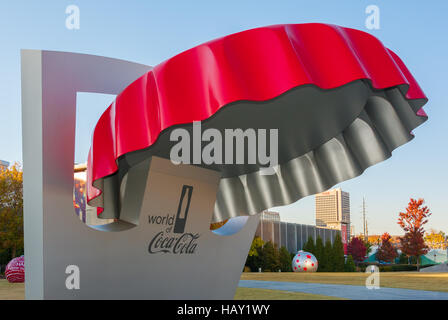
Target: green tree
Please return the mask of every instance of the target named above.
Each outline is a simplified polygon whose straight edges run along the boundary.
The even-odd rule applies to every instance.
[[[291,271],[292,260],[291,255],[286,248],[287,247],[282,246],[279,251],[279,260],[280,268],[282,272],[286,272]]]
[[[319,270],[322,272],[329,272],[333,271],[332,267],[333,254],[332,245],[330,240],[327,240],[323,248],[323,252],[321,258],[321,263],[319,263]]]
[[[279,256],[277,248],[274,245],[271,241],[268,241],[263,247],[261,257],[262,257],[261,262],[263,272],[264,271],[270,272],[274,272],[278,270],[279,268]]]
[[[303,247],[302,250],[308,252],[309,252],[314,254],[315,250],[315,246],[314,239],[310,236],[309,236],[307,241]]]
[[[344,271],[344,262],[345,264],[344,250],[342,240],[340,234],[338,233],[335,238],[334,241],[332,248],[332,271],[339,272],[340,272]]]
[[[356,270],[355,262],[354,261],[352,256],[350,255],[348,255],[347,260],[345,263],[344,267],[344,271],[347,272],[355,272]]]
[[[324,247],[322,239],[319,235],[316,240],[316,244],[315,247],[314,252],[312,252],[318,261],[319,265],[319,266],[318,270],[322,269],[320,268],[322,262],[324,251]],[[325,261],[323,261],[324,263],[325,265]],[[320,270],[322,271],[324,270]]]

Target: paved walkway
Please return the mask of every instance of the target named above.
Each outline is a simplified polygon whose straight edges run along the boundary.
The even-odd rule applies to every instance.
[[[359,300],[448,300],[448,292],[442,292],[417,290],[390,288],[382,287],[378,289],[368,289],[363,286],[329,284],[311,283],[290,282],[270,281],[247,280],[240,280],[239,287],[266,289],[295,292],[309,293],[314,294]]]

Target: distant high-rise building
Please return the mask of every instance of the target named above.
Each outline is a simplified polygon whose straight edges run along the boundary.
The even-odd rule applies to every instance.
[[[343,191],[340,188],[332,189],[315,195],[316,226],[319,227],[331,228],[341,230],[343,224],[349,231],[350,221],[350,200],[349,193]]]

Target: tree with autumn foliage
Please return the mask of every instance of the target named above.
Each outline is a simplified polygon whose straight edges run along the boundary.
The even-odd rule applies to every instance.
[[[385,232],[381,237],[381,244],[380,244],[376,254],[376,258],[380,261],[389,262],[393,262],[394,260],[398,255],[397,251],[393,246],[391,242],[391,237],[389,233]]]
[[[403,237],[400,238],[402,252],[409,257],[415,257],[417,261],[417,270],[419,270],[420,264],[420,257],[428,252],[429,249],[424,240],[424,235],[425,231],[423,227],[428,221],[428,217],[432,214],[427,206],[423,206],[425,200],[421,199],[416,200],[411,198],[405,212],[400,212],[399,215],[398,223],[405,233]]]
[[[445,250],[447,249],[446,236],[444,232],[442,231],[437,232],[436,230],[432,229],[431,229],[429,233],[426,233],[424,239],[429,248],[434,249],[441,249]]]
[[[1,249],[10,251],[10,258],[13,258],[17,256],[19,252],[23,252],[24,239],[23,238],[23,177],[21,168],[19,164],[14,164],[13,166],[4,169],[0,169],[0,247]]]
[[[250,248],[249,251],[246,262],[246,266],[248,266],[251,270],[252,271],[256,271],[260,266],[261,268],[262,260],[262,252],[264,244],[264,242],[260,237],[256,236],[254,238]]]
[[[350,241],[347,247],[347,250],[348,254],[352,256],[353,260],[357,263],[364,261],[366,258],[367,249],[363,240],[357,237],[353,237]]]
[[[225,225],[228,221],[230,219],[226,219],[226,220],[218,222],[212,223],[210,225],[210,230],[216,230],[220,228]]]

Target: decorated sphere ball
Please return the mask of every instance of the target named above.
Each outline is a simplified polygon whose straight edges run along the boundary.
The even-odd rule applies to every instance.
[[[12,259],[7,265],[5,271],[5,275],[7,280],[11,283],[15,283],[24,282],[25,275],[24,268],[24,257],[22,254],[22,256]]]
[[[294,257],[292,263],[292,270],[295,272],[316,272],[318,268],[318,262],[316,258],[312,253],[307,252],[300,250]]]

